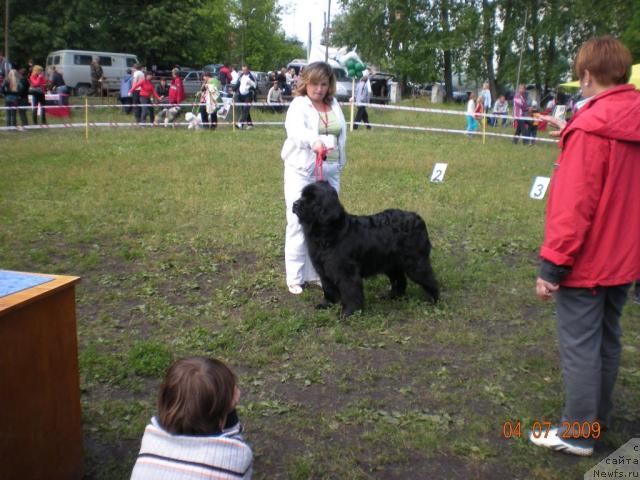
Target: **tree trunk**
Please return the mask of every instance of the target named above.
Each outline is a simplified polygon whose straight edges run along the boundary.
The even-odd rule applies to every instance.
[[[531,13],[530,17],[531,25],[531,34],[533,46],[533,56],[531,64],[533,65],[534,81],[537,91],[541,93],[540,56],[539,26],[538,9],[538,4],[537,0],[533,0],[531,3]]]
[[[452,53],[447,44],[443,48],[444,70],[445,92],[445,101],[453,101],[452,70]],[[441,25],[443,32],[443,38],[446,43],[450,36],[449,13],[448,9],[449,5],[447,0],[442,0],[440,3],[440,13]]]
[[[491,93],[493,99],[497,98],[497,88],[494,67],[494,36],[495,28],[494,24],[495,14],[495,4],[490,4],[488,0],[483,0],[482,4],[483,28],[483,52],[487,70],[487,75]]]
[[[502,7],[504,11],[503,29],[498,38],[497,63],[497,71],[496,88],[499,89],[509,82],[504,78],[508,76],[505,72],[506,59],[511,53],[511,44],[514,39],[514,26],[515,18],[513,0],[505,0]]]

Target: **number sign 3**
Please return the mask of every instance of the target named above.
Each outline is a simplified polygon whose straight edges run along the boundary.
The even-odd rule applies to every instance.
[[[544,197],[550,181],[550,177],[543,177],[539,176],[534,178],[530,193],[530,198],[538,200],[542,200]]]

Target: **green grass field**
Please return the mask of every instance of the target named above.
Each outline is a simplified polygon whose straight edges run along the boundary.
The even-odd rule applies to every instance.
[[[502,422],[521,420],[524,435],[533,421],[556,421],[563,402],[552,304],[539,303],[534,294],[538,249],[542,239],[545,203],[527,198],[534,175],[550,175],[558,149],[552,145],[520,146],[503,139],[466,138],[462,136],[377,129],[349,134],[341,198],[350,213],[365,214],[392,207],[418,211],[426,220],[434,246],[433,265],[442,287],[442,302],[431,306],[414,283],[403,300],[383,300],[388,285],[385,278],[366,281],[366,311],[343,321],[337,310],[315,311],[322,292],[315,288],[296,298],[285,291],[283,250],[285,221],[280,150],[285,134],[279,127],[233,132],[223,127],[216,132],[155,129],[93,129],[87,142],[81,129],[0,133],[2,152],[0,183],[0,268],[82,276],[77,292],[79,350],[87,479],[128,479],[145,425],[155,411],[155,394],[164,370],[175,358],[199,353],[225,359],[239,375],[242,393],[241,416],[255,454],[255,479],[582,478],[584,472],[640,431],[640,307],[628,304],[623,315],[623,361],[617,385],[615,423],[592,459],[582,460],[533,448],[523,439],[504,439]],[[370,111],[371,122],[464,128],[463,117]],[[449,163],[444,184],[432,184],[427,179],[435,162]],[[282,118],[256,112],[257,119]],[[115,118],[115,112],[94,113]]]

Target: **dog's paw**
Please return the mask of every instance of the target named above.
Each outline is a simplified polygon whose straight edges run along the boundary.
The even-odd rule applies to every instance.
[[[341,318],[346,318],[354,315],[358,315],[362,314],[362,309],[360,308],[356,309],[350,308],[343,308],[342,312],[341,313]]]
[[[404,293],[399,292],[392,290],[389,291],[381,295],[381,298],[385,300],[394,300],[400,298],[404,296]]]
[[[328,309],[332,307],[332,304],[329,302],[325,300],[315,306],[315,309],[319,310],[323,310]]]

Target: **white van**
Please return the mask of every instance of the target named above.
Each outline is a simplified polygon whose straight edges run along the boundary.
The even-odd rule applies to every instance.
[[[76,50],[58,50],[50,53],[47,58],[46,67],[55,66],[57,71],[62,74],[66,85],[74,89],[76,95],[86,95],[91,88],[91,76],[90,65],[94,56],[98,57],[106,81],[104,85],[108,90],[118,90],[122,78],[125,74],[127,69],[139,62],[134,54]]]

